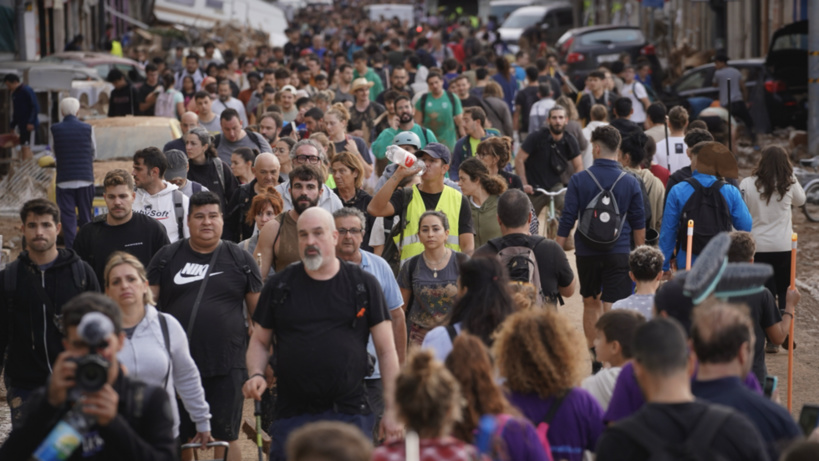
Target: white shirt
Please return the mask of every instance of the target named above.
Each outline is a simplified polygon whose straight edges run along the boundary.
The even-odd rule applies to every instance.
[[[600,121],[591,121],[583,128],[582,132],[584,136],[588,143],[587,147],[583,153],[581,158],[583,163],[584,169],[588,168],[592,165],[593,161],[592,147],[591,140],[591,134],[597,127],[602,126],[608,125],[608,122]]]
[[[755,184],[757,177],[752,176],[742,180],[739,186],[740,191],[752,217],[753,223],[751,231],[758,252],[782,252],[791,250],[792,222],[792,206],[802,206],[806,201],[806,195],[800,183],[794,178],[794,182],[783,198],[775,191],[771,197],[770,202],[763,200]]]
[[[647,93],[643,84],[635,80],[630,84],[624,84],[622,88],[621,95],[624,97],[628,97],[631,99],[633,112],[629,118],[630,121],[640,124],[644,123],[646,119],[646,115],[645,108],[641,100],[648,97]]]
[[[656,143],[657,147],[654,160],[658,165],[668,168],[671,174],[682,168],[690,165],[690,160],[686,153],[687,147],[684,141],[684,137],[668,136],[668,142],[664,139]],[[667,153],[666,144],[671,153],[670,155]]]

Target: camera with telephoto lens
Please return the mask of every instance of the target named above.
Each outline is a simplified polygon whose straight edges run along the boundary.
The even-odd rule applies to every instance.
[[[107,381],[110,362],[97,353],[97,349],[104,349],[108,344],[107,337],[114,332],[114,326],[111,320],[105,315],[99,312],[90,312],[83,316],[81,321],[77,328],[77,333],[89,347],[89,353],[74,360],[77,365],[75,376],[75,388],[82,392],[95,392],[102,388]]]

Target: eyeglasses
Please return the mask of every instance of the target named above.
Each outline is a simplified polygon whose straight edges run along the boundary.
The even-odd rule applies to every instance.
[[[298,163],[304,163],[317,164],[320,162],[320,158],[318,156],[298,155],[293,159]]]
[[[353,228],[349,229],[343,228],[338,228],[337,231],[338,231],[340,235],[347,235],[348,233],[352,235],[358,235],[362,233],[364,229],[358,228]]]

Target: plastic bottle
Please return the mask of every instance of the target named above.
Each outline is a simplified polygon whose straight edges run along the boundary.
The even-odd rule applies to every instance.
[[[387,159],[396,164],[407,168],[411,168],[417,160],[417,157],[413,154],[395,145],[391,145],[387,147],[385,155]]]
[[[39,461],[59,461],[68,459],[72,454],[81,444],[84,436],[94,423],[94,419],[81,411],[82,404],[78,402],[63,418],[52,430],[39,446],[32,456],[30,460]]]

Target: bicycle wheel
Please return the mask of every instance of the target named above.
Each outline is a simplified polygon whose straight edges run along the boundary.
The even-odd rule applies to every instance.
[[[806,202],[803,208],[804,213],[808,220],[812,222],[819,222],[819,181],[815,181],[809,185],[805,191],[806,195]]]

